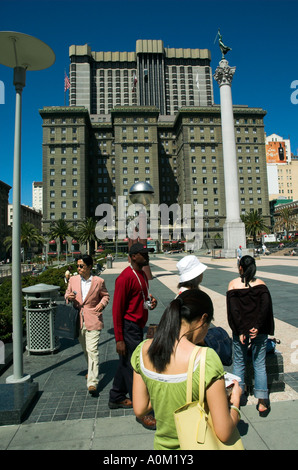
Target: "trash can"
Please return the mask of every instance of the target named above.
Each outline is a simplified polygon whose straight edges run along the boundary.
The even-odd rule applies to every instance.
[[[113,257],[111,256],[107,256],[107,268],[113,268]]]
[[[38,284],[22,289],[22,290],[25,295],[26,304],[25,308],[26,314],[27,349],[28,353],[52,353],[58,349],[60,345],[59,338],[54,335],[55,319],[56,307],[55,300],[60,287],[58,286],[43,284]]]

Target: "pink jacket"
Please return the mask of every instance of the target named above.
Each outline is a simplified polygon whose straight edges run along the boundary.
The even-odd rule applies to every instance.
[[[104,328],[103,320],[103,316],[102,312],[96,312],[95,309],[100,303],[104,309],[109,301],[109,294],[106,288],[104,280],[97,276],[93,276],[92,279],[90,288],[84,302],[82,301],[81,282],[81,275],[76,275],[71,277],[69,281],[65,296],[66,301],[68,301],[68,295],[74,291],[77,291],[76,298],[73,303],[74,307],[80,310],[80,329],[83,325],[83,316],[84,318],[84,322],[87,330],[100,330]]]

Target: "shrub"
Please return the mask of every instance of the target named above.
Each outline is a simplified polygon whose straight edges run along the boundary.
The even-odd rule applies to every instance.
[[[6,279],[0,286],[0,340],[7,342],[11,340],[12,334],[12,284],[11,279]],[[32,286],[40,283],[59,286],[59,291],[61,295],[64,295],[67,285],[64,280],[64,275],[66,270],[66,266],[59,268],[49,268],[39,275],[35,276],[29,275],[22,276],[22,289],[26,287]],[[22,318],[23,326],[25,333],[26,319],[26,313],[24,309],[26,301],[22,292],[22,303],[23,307]]]

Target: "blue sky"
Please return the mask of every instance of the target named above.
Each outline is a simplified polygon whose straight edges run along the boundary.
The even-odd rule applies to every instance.
[[[298,129],[297,125],[298,105],[293,103],[298,95],[290,85],[298,79],[297,25],[298,11],[298,1],[256,0],[237,0],[206,1],[196,0],[108,0],[0,0],[0,30],[20,32],[34,36],[48,44],[56,54],[55,65],[44,71],[27,72],[27,81],[23,93],[22,130],[22,203],[32,205],[32,182],[42,180],[42,121],[38,111],[44,106],[64,106],[64,71],[69,65],[69,45],[88,43],[93,51],[134,51],[137,39],[163,39],[165,47],[208,48],[211,52],[213,74],[221,57],[218,43],[213,44],[219,27],[225,43],[233,49],[226,57],[231,66],[237,66],[232,86],[233,103],[264,108],[267,112],[264,122],[267,135],[275,133],[291,140],[292,153],[298,155]],[[0,105],[0,179],[12,186],[13,168],[15,97],[12,69],[0,65],[0,79],[5,87],[5,103]],[[214,80],[215,104],[219,104],[219,88]],[[12,189],[9,196],[12,202]]]

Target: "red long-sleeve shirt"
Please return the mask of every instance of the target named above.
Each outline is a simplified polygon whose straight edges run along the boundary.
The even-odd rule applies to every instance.
[[[113,301],[113,317],[115,340],[118,341],[123,341],[123,318],[137,323],[142,328],[145,326],[148,319],[148,309],[143,308],[144,302],[144,295],[146,301],[148,298],[148,280],[144,271],[134,270],[129,266],[117,277],[115,284],[115,289]]]

